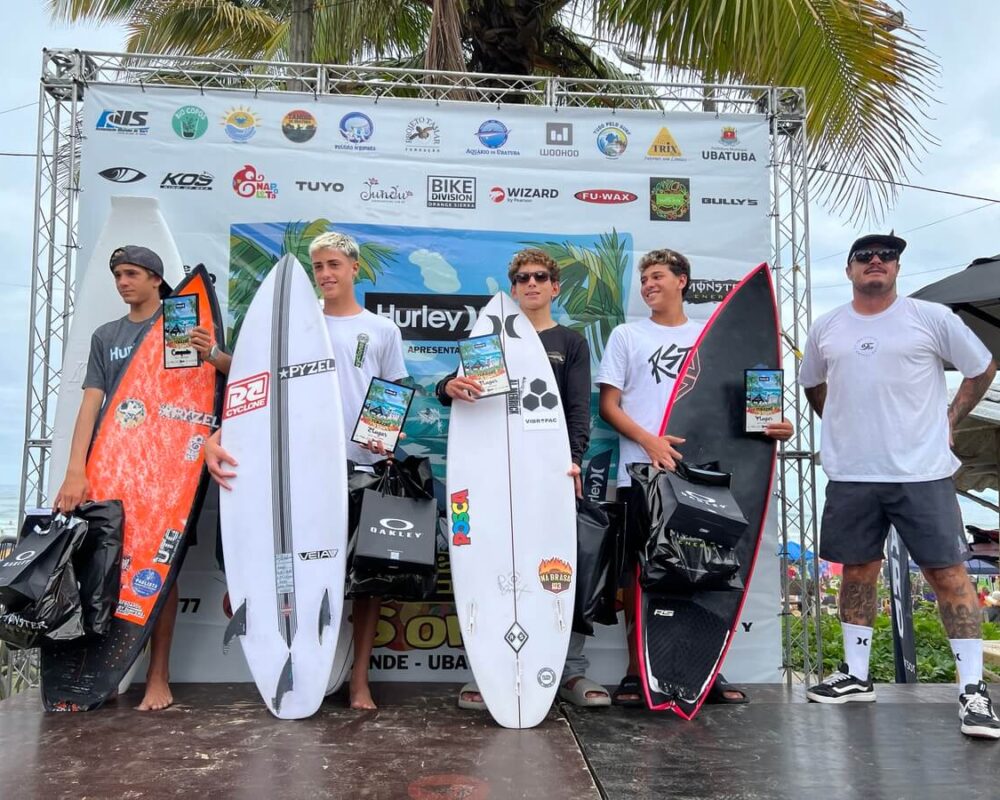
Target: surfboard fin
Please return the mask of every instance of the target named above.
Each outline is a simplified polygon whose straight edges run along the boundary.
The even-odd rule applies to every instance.
[[[273,705],[276,713],[280,711],[280,707],[284,694],[293,688],[293,684],[292,661],[290,653],[288,658],[280,674],[273,701]]]
[[[228,653],[231,641],[235,636],[242,636],[246,634],[246,601],[244,600],[233,615],[228,624],[224,634],[223,645],[223,652]]]
[[[324,629],[330,626],[332,619],[330,603],[329,589],[325,589],[319,612],[319,617],[318,636],[320,641],[322,641]]]

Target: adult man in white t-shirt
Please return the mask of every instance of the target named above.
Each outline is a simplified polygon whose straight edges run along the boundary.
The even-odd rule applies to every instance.
[[[673,471],[682,454],[675,448],[683,443],[683,439],[667,434],[660,436],[659,431],[667,404],[686,356],[697,340],[704,326],[702,322],[688,319],[682,304],[690,281],[690,264],[685,256],[668,248],[648,252],[639,262],[641,294],[651,313],[649,318],[617,326],[609,337],[596,379],[600,387],[600,414],[620,435],[617,483],[619,489],[631,485],[627,465],[633,463],[649,463],[658,468]],[[631,596],[635,588],[630,585],[625,593],[629,661],[626,675],[613,695],[615,704],[630,706],[642,705],[638,658],[632,628],[634,603]],[[719,674],[709,700],[716,702],[745,702],[745,694],[731,687]],[[768,427],[766,433],[774,438],[786,439],[792,435],[792,425],[784,420]]]
[[[822,703],[873,702],[876,694],[868,673],[873,624],[877,606],[876,586],[889,526],[893,525],[936,593],[942,619],[952,646],[963,692],[960,696],[961,729],[966,735],[1000,739],[1000,725],[982,679],[983,656],[978,599],[963,565],[968,551],[952,477],[960,463],[950,451],[953,428],[976,406],[997,371],[989,351],[947,306],[897,296],[896,282],[905,241],[892,234],[859,237],[850,248],[846,273],[853,286],[852,301],[819,318],[812,327],[798,378],[812,407],[823,418],[821,456],[829,480],[822,523],[820,557],[845,565],[839,598],[846,661],[830,678],[807,691],[808,700]],[[944,363],[953,364],[965,377],[950,406],[947,401]]]
[[[401,335],[395,323],[363,308],[355,297],[354,286],[359,270],[359,247],[350,236],[329,232],[315,238],[309,249],[315,281],[323,297],[323,310],[335,357],[342,400],[343,418],[347,441],[347,458],[359,464],[369,464],[388,455],[379,441],[363,448],[350,440],[371,380],[375,377],[397,382],[408,377],[404,362]],[[381,598],[356,598],[353,603],[352,619],[355,654],[350,683],[350,706],[357,709],[375,709],[367,676],[381,605]],[[227,479],[236,476],[222,464],[235,465],[234,459],[221,447],[217,431],[205,446],[206,464],[210,473],[224,488],[228,488]]]

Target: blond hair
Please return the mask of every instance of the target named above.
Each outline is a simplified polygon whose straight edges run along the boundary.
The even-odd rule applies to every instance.
[[[309,255],[311,259],[319,250],[328,249],[340,251],[349,258],[355,260],[359,260],[359,247],[357,243],[350,235],[330,231],[321,234],[314,238],[309,247]]]

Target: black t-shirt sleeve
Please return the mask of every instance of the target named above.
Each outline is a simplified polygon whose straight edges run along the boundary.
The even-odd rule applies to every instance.
[[[584,337],[568,331],[567,339],[565,374],[565,390],[563,396],[563,401],[573,463],[581,465],[589,445],[590,429],[591,374],[589,347]]]
[[[446,394],[445,387],[447,382],[458,376],[458,369],[446,376],[437,383],[435,391],[437,398],[441,404],[447,407],[452,405],[452,398]]]

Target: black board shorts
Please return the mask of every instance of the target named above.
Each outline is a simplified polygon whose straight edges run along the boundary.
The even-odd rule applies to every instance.
[[[825,508],[823,512],[819,556],[826,560],[842,564],[855,565],[881,560],[890,526],[894,526],[914,561],[921,567],[934,568],[950,567],[964,562],[969,551],[964,534],[961,515],[952,478],[945,478],[933,481],[904,483],[831,481],[827,484]]]

